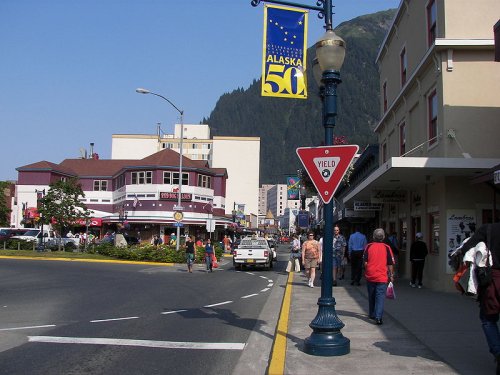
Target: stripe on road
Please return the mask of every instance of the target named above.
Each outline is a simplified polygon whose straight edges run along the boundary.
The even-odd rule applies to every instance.
[[[126,320],[135,319],[139,319],[139,317],[125,317],[121,318],[113,318],[97,320],[92,320],[89,322],[93,323],[104,322],[115,321]]]
[[[243,299],[249,298],[254,296],[258,296],[258,293],[253,293],[255,294],[252,294],[240,297]]]
[[[214,343],[192,342],[178,342],[164,341],[142,340],[115,339],[97,338],[60,337],[46,336],[28,336],[29,342],[55,343],[58,344],[79,344],[102,345],[128,346],[149,347],[153,348],[176,349],[196,349],[219,350],[243,350],[245,346],[245,343]]]
[[[178,310],[163,312],[160,314],[172,314],[176,313],[185,312],[189,310],[181,309],[183,310]]]
[[[205,308],[213,307],[227,304],[234,302],[232,301],[224,301],[226,302],[222,302],[214,304],[203,306]]]
[[[57,325],[42,325],[38,326],[28,326],[22,327],[4,328],[0,329],[0,331],[20,330],[27,329],[45,328],[51,327],[55,327]]]

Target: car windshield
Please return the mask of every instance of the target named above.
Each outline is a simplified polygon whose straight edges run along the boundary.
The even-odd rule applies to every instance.
[[[9,234],[7,230],[2,229],[1,231],[0,229],[0,235],[4,235],[4,236]]]
[[[27,231],[24,235],[25,236],[30,236],[34,237],[38,235],[40,231],[38,230],[31,230]]]

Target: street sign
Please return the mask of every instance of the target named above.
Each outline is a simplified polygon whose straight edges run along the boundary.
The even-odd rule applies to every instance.
[[[296,149],[297,154],[313,183],[318,193],[325,204],[328,204],[331,200],[342,179],[346,172],[359,148],[357,145],[340,145],[338,146],[302,147]]]
[[[173,208],[174,211],[183,211],[184,209],[184,207],[182,206],[174,205]]]
[[[179,211],[176,211],[173,215],[174,220],[176,220],[178,222],[182,221],[183,217],[183,213]]]
[[[183,227],[183,223],[181,222],[177,222],[173,223],[174,227]]]

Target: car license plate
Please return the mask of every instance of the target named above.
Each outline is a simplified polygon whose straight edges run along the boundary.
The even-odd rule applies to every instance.
[[[247,259],[246,262],[249,263],[254,263],[254,259]]]

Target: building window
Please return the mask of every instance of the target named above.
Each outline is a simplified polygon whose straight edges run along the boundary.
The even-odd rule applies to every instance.
[[[172,184],[177,185],[179,185],[179,172],[171,172],[172,174]],[[183,171],[182,176],[182,185],[189,185],[189,173],[184,173]]]
[[[114,189],[117,189],[123,187],[125,184],[125,174],[123,174],[119,176],[114,180],[114,185],[115,185]]]
[[[382,163],[385,163],[387,160],[387,144],[385,141],[382,145]]]
[[[382,91],[383,95],[383,108],[384,114],[387,110],[387,104],[388,106],[387,99],[387,82],[384,82]]]
[[[400,152],[400,156],[404,155],[406,151],[406,125],[404,121],[400,124],[399,128]]]
[[[430,47],[435,42],[436,36],[437,13],[437,9],[436,2],[435,0],[430,0],[427,6],[427,14],[428,36],[428,46]]]
[[[436,89],[428,96],[428,114],[429,118],[428,123],[428,136],[429,146],[437,142],[437,115],[438,107]]]
[[[61,177],[60,180],[62,182],[67,182],[67,177]]]
[[[152,171],[143,171],[141,172],[132,172],[131,175],[132,179],[131,184],[135,185],[140,184],[152,184]]]
[[[212,188],[211,181],[211,177],[206,175],[198,174],[198,185],[196,186],[207,188]]]
[[[94,180],[94,191],[107,191],[107,181],[105,180]]]
[[[406,83],[407,75],[407,61],[406,48],[403,48],[403,49],[400,55],[400,62],[401,82],[401,86],[402,86]]]
[[[163,172],[163,184],[172,184],[172,173],[170,172]]]

